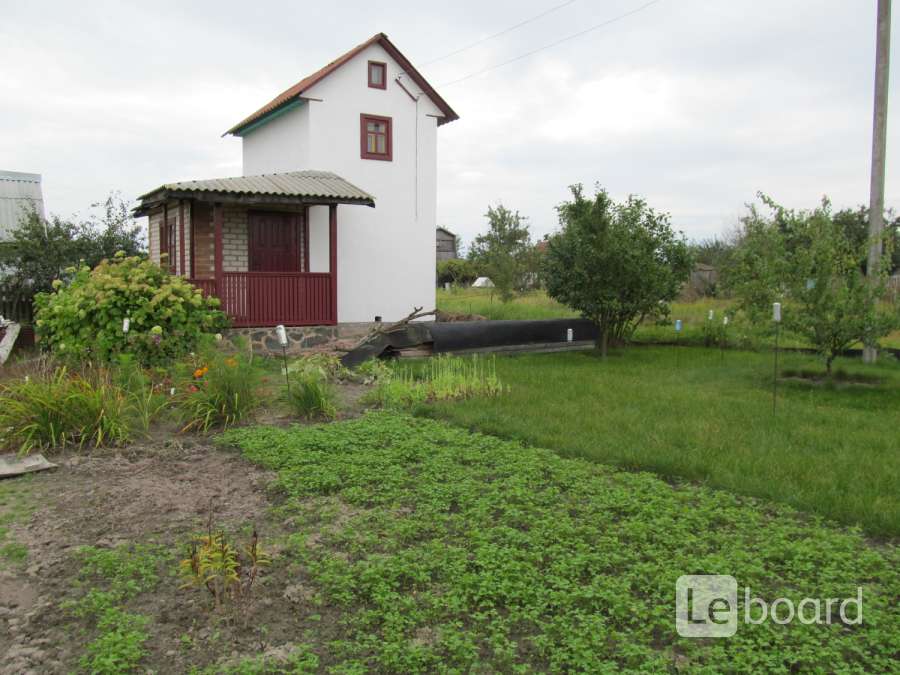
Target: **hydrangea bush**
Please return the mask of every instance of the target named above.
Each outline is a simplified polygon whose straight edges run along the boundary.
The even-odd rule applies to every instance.
[[[218,309],[219,299],[206,297],[184,278],[175,276],[148,260],[118,254],[114,259],[103,261],[92,270],[87,266],[67,269],[68,281],[54,281],[54,291],[37,295],[35,299],[37,329],[43,346],[63,358],[80,360],[90,358],[109,361],[120,353],[132,353],[143,365],[160,364],[194,350],[202,334],[219,332],[226,324],[226,316]],[[127,317],[130,324],[126,332],[124,321]]]

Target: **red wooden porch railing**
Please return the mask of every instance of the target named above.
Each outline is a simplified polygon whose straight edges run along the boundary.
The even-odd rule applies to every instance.
[[[336,323],[336,313],[332,298],[332,276],[327,273],[223,272],[222,277],[222,289],[217,289],[215,279],[192,279],[191,282],[205,293],[214,295],[220,299],[222,310],[231,317],[235,327],[258,327],[280,325],[319,325]]]

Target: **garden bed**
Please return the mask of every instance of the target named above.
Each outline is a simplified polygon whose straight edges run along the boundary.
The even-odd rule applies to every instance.
[[[648,474],[634,474],[391,412],[315,427],[250,427],[228,431],[219,444],[242,454],[196,442],[159,441],[91,457],[62,456],[58,472],[0,484],[0,506],[11,538],[26,551],[16,560],[4,560],[0,580],[5,606],[0,611],[0,672],[70,672],[90,663],[116,666],[98,672],[121,672],[128,667],[159,672],[277,672],[355,671],[430,672],[443,668],[480,671],[636,669],[655,670],[888,670],[896,659],[900,560],[895,546],[868,544],[859,533],[821,524],[787,508],[685,484],[672,486]],[[741,625],[733,638],[715,641],[681,638],[674,632],[674,580],[686,573],[730,573],[761,597],[850,596],[863,585],[866,605],[864,625]],[[175,570],[191,535],[204,529],[211,503],[221,529],[242,538],[254,524],[273,563],[261,573],[248,609],[237,622],[213,610],[205,592],[181,588]],[[135,590],[118,609],[146,621],[100,642],[96,622],[73,614],[92,590],[100,592],[125,579]]]

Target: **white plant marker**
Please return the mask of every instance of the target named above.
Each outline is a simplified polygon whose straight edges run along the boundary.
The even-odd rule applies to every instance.
[[[779,342],[780,324],[782,320],[782,311],[781,303],[775,302],[773,305],[773,320],[775,324],[775,340],[774,359],[773,382],[773,416],[776,412],[777,400],[778,357],[779,353]]]
[[[677,319],[675,322],[676,340],[676,368],[678,368],[680,363],[679,350],[679,340],[680,334],[682,330],[683,324],[681,319]]]
[[[288,339],[284,325],[278,325],[275,329],[277,337],[283,353],[283,360],[286,383],[289,392],[290,386],[287,360],[286,355],[286,349],[288,345]]]
[[[574,333],[572,328],[568,328],[567,331],[567,342],[572,342],[574,338]]]

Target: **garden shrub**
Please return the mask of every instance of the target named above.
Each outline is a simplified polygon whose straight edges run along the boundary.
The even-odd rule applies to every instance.
[[[303,356],[292,361],[287,367],[288,374],[300,376],[314,374],[329,380],[342,380],[350,378],[351,373],[341,362],[339,357],[330,354],[318,353]]]
[[[224,314],[218,310],[218,299],[206,297],[185,279],[171,274],[152,262],[139,258],[120,255],[110,260],[104,260],[92,270],[85,266],[69,270],[71,278],[66,284],[57,279],[52,292],[38,294],[35,299],[37,329],[42,344],[59,356],[69,359],[97,358],[102,361],[111,361],[118,353],[131,352],[143,365],[164,363],[194,350],[202,333],[216,332],[226,325]],[[128,317],[131,331],[124,333],[123,322]]]
[[[463,259],[450,259],[438,261],[436,265],[438,283],[442,285],[446,283],[450,283],[454,285],[469,285],[474,282],[478,275],[476,267],[471,261]]]

